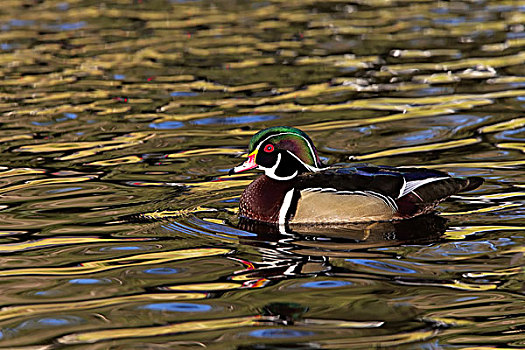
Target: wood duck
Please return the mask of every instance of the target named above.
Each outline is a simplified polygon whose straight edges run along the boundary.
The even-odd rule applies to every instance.
[[[275,224],[321,224],[356,223],[401,220],[432,212],[439,203],[452,195],[477,188],[483,183],[483,179],[478,177],[452,177],[444,172],[422,168],[378,166],[364,164],[323,167],[313,143],[306,133],[293,127],[282,126],[264,129],[253,136],[249,144],[249,155],[246,161],[230,170],[230,175],[257,168],[266,173],[252,182],[244,191],[240,199],[240,217]]]

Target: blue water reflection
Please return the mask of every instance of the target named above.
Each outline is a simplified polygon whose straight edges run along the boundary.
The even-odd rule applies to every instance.
[[[457,24],[464,23],[465,21],[465,17],[448,17],[446,18],[438,18],[433,20],[433,22],[440,24]]]
[[[170,96],[175,97],[191,97],[198,96],[199,94],[195,92],[187,92],[179,91],[175,91],[170,93]]]
[[[507,243],[503,240],[498,240],[496,244],[490,241],[467,242],[463,241],[446,243],[436,245],[420,249],[419,251],[409,255],[413,259],[429,260],[442,259],[440,260],[451,259],[462,259],[488,253],[497,251],[499,247],[509,244],[514,244],[509,240],[512,243]]]
[[[111,247],[105,247],[100,249],[100,251],[128,251],[141,250],[145,250],[149,249],[149,247],[139,246],[115,246]]]
[[[184,126],[184,123],[176,121],[161,121],[163,122],[151,123],[150,122],[149,127],[155,129],[173,129],[180,128]]]
[[[56,121],[64,121],[70,119],[75,119],[77,118],[77,114],[73,113],[63,113],[64,117],[62,118],[57,118]]]
[[[69,4],[66,2],[62,2],[57,4],[57,9],[62,10],[60,11],[65,11],[69,9]]]
[[[221,233],[231,235],[245,237],[253,237],[257,236],[257,234],[246,231],[235,229],[235,228],[206,221],[194,217],[189,220],[192,224],[196,224],[200,227],[211,231],[211,233],[203,231],[201,233],[213,235],[231,239],[231,237],[221,235]]]
[[[277,338],[290,338],[305,337],[314,335],[316,333],[309,331],[295,330],[291,329],[279,328],[273,328],[271,329],[262,329],[256,330],[249,332],[249,336],[260,338],[266,338],[270,339]]]
[[[69,283],[72,284],[79,284],[83,285],[88,284],[106,284],[111,283],[111,280],[107,278],[103,278],[99,279],[95,278],[76,278],[78,279],[73,279],[69,280]]]
[[[525,140],[525,127],[524,127],[512,130],[508,130],[500,132],[494,135],[495,138],[499,140],[517,141],[521,141]]]
[[[309,282],[302,284],[302,287],[307,288],[334,288],[346,286],[350,285],[353,283],[347,281],[327,280],[323,281],[315,281]]]
[[[411,133],[407,132],[403,133],[394,139],[400,142],[418,143],[434,139],[440,136],[445,134],[449,129],[446,127],[434,127],[423,130],[419,130]]]
[[[15,19],[11,19],[8,23],[12,26],[20,27],[25,26],[30,26],[34,24],[36,22],[33,20],[25,20]]]
[[[174,268],[165,267],[162,267],[158,268],[151,268],[143,271],[146,273],[162,275],[173,274],[175,274],[179,272],[179,270]]]
[[[389,262],[376,260],[364,259],[347,259],[345,260],[354,264],[361,265],[372,268],[384,271],[398,273],[404,273],[413,274],[417,273],[417,271],[400,265]]]
[[[245,116],[225,117],[219,117],[205,118],[197,120],[192,121],[191,124],[198,125],[223,124],[227,125],[232,124],[239,124],[259,122],[267,121],[272,120],[279,118],[278,116],[274,115],[243,115]]]
[[[181,312],[207,312],[212,310],[212,306],[205,304],[183,303],[170,302],[166,303],[154,303],[139,307],[141,309],[145,309],[158,311]]]
[[[5,327],[0,331],[0,339],[7,339],[9,338],[14,339],[21,336],[23,334],[27,334],[28,331],[45,330],[52,328],[63,327],[85,323],[84,319],[77,316],[64,315],[57,317],[45,317],[32,319],[22,322],[16,326],[11,328]],[[8,348],[13,349],[13,346]]]
[[[69,325],[79,324],[84,322],[83,318],[76,316],[62,316],[58,317],[47,317],[25,321],[16,327],[17,330],[40,329],[44,329],[50,327],[61,327]]]
[[[46,193],[53,194],[70,192],[77,191],[83,189],[82,187],[67,187],[63,188],[51,190],[46,191]]]
[[[85,27],[87,23],[84,21],[78,21],[80,22],[64,23],[55,25],[51,25],[47,27],[50,29],[60,31],[68,31],[81,29]]]
[[[471,296],[468,296],[464,297],[460,297],[454,300],[457,302],[459,302],[475,300],[479,299],[479,297]]]

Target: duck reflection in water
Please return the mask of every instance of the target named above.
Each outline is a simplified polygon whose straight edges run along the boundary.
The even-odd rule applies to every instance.
[[[372,258],[393,258],[389,253],[383,253],[379,251],[369,252],[368,249],[395,246],[405,244],[423,244],[439,241],[447,227],[447,219],[434,214],[430,214],[396,222],[381,222],[361,224],[311,225],[279,226],[243,218],[239,220],[237,227],[242,230],[257,234],[253,236],[239,238],[242,246],[250,246],[260,252],[260,257],[256,259],[250,259],[252,269],[236,272],[243,275],[245,280],[263,280],[267,283],[274,283],[280,280],[292,277],[321,276],[334,271],[333,259],[344,258],[342,259],[366,256]]]
[[[312,241],[322,237],[324,242],[351,242],[360,243],[364,249],[367,244],[383,244],[388,245],[431,242],[439,239],[446,229],[448,220],[436,214],[428,214],[405,220],[385,222],[334,224],[320,224],[316,225],[288,224],[284,226],[275,225],[245,218],[240,218],[238,224],[240,229],[256,233],[259,240],[268,241],[278,241],[286,236],[299,238],[303,240]]]

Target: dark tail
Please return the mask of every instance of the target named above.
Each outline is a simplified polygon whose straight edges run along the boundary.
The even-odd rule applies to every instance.
[[[409,217],[425,213],[431,212],[437,204],[449,197],[458,193],[472,190],[480,186],[484,180],[479,177],[474,177],[462,178],[459,177],[455,178],[449,178],[429,183],[418,188],[412,192],[400,198],[396,201],[398,205],[398,212],[400,217]]]
[[[475,189],[482,185],[484,181],[484,179],[480,177],[468,177],[464,179],[467,180],[465,187],[461,190],[461,192],[466,191],[470,191]]]
[[[466,178],[458,177],[454,178],[450,178],[429,183],[418,188],[414,191],[422,200],[422,202],[428,203],[439,202],[449,197],[458,193],[472,190],[478,187],[483,183],[483,179],[479,177],[470,177]]]

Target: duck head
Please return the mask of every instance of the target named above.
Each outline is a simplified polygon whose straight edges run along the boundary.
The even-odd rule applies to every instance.
[[[319,171],[322,166],[315,147],[310,138],[301,130],[291,127],[273,127],[262,130],[253,136],[250,142],[248,159],[241,164],[230,170],[229,174],[238,173],[256,168],[264,171],[267,176],[273,179],[282,181],[289,180],[301,173]]]

